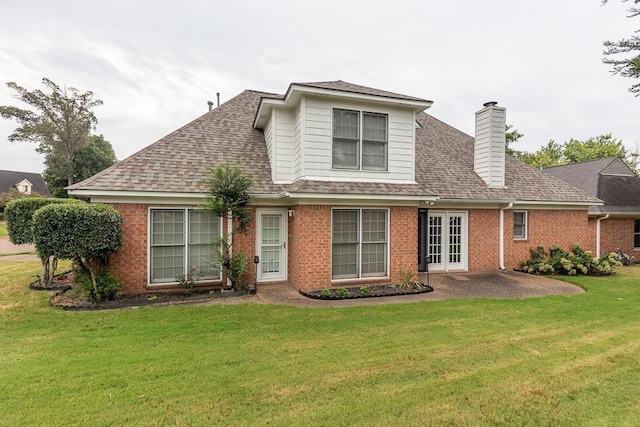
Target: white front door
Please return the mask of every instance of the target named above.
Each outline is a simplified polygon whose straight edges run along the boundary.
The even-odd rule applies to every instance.
[[[430,270],[435,271],[464,270],[468,269],[468,242],[467,219],[467,212],[428,212],[428,242],[427,246],[428,254],[431,258]]]
[[[258,273],[258,281],[285,281],[287,278],[287,253],[286,249],[287,239],[287,210],[257,210],[257,221],[256,252],[259,256]]]

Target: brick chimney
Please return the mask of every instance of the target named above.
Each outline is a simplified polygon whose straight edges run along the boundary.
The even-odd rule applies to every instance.
[[[497,102],[487,102],[481,110],[476,113],[475,137],[474,146],[474,170],[485,182],[489,187],[496,188],[500,188],[505,187],[505,149],[506,143],[505,139],[506,125],[506,109],[497,106]]]

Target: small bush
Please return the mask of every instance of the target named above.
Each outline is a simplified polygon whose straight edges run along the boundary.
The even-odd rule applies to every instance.
[[[345,297],[349,296],[349,290],[343,287],[341,287],[336,289],[336,295],[339,297]]]
[[[571,252],[567,252],[555,245],[550,246],[548,254],[543,247],[530,248],[531,256],[529,260],[521,262],[521,271],[533,274],[554,274],[575,276],[576,275],[606,275],[611,273],[614,267],[623,265],[616,258],[616,254],[612,253],[599,258],[594,258],[591,251],[584,251],[578,244],[574,244]]]
[[[80,285],[83,293],[85,295],[94,302],[107,301],[113,300],[122,295],[123,283],[118,281],[116,277],[112,273],[105,269],[96,274],[97,295],[90,276],[84,273],[79,269],[75,269],[74,274],[75,282]]]
[[[369,294],[369,290],[368,288],[363,286],[364,287],[360,287],[359,290],[360,295],[363,296],[363,297],[368,295]]]

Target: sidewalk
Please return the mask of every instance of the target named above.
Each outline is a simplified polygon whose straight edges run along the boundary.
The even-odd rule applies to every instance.
[[[9,237],[0,237],[0,254],[14,253],[33,252],[35,251],[35,246],[27,244],[23,245],[15,245],[9,241]],[[29,254],[23,255],[0,256],[0,262],[32,261],[37,261],[40,259],[34,254]]]

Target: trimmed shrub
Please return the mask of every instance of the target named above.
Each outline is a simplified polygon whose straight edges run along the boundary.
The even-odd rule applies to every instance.
[[[85,204],[56,204],[45,206],[37,210],[33,217],[33,230],[36,249],[40,257],[55,257],[61,259],[73,259],[87,276],[91,278],[95,300],[100,301],[104,292],[100,290],[97,275],[100,269],[101,259],[119,250],[122,240],[122,216],[117,210],[107,205]]]
[[[7,222],[7,229],[10,241],[15,244],[30,244],[34,243],[33,226],[33,215],[39,209],[45,206],[53,204],[85,204],[85,202],[74,199],[64,199],[33,197],[15,199],[8,203],[5,209],[5,215]]]
[[[122,234],[121,230],[122,218],[119,212],[111,206],[105,205],[81,203],[83,204],[58,204],[45,206],[35,212],[33,219],[34,243],[40,256],[55,256],[60,259],[90,258],[108,255],[119,250],[122,239]]]
[[[616,258],[616,253],[611,253],[600,258],[594,258],[591,251],[584,251],[578,244],[574,244],[571,252],[567,252],[555,245],[549,247],[548,254],[542,246],[530,249],[531,255],[529,260],[521,262],[521,271],[533,274],[588,275],[608,275],[613,271],[614,267],[623,265]]]

